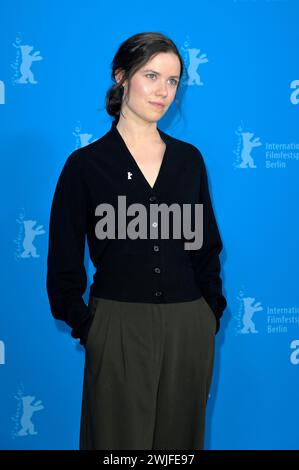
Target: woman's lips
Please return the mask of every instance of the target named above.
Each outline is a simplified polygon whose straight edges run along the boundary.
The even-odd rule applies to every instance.
[[[150,104],[151,104],[157,108],[161,109],[164,108],[165,105],[154,102],[150,102]]]

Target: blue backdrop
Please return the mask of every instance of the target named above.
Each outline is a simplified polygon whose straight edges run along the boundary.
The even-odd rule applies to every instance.
[[[110,64],[119,44],[133,34],[144,31],[158,31],[170,36],[178,46],[188,71],[179,95],[181,115],[175,103],[158,125],[165,132],[196,145],[205,157],[214,207],[224,245],[221,257],[224,289],[228,302],[216,343],[217,349],[213,381],[208,406],[206,449],[299,449],[298,420],[299,353],[298,242],[299,105],[298,26],[299,2],[294,0],[191,0],[183,6],[180,2],[142,4],[138,1],[108,3],[92,0],[70,2],[30,0],[7,0],[1,3],[0,25],[1,45],[0,80],[2,228],[1,233],[2,253],[0,343],[0,448],[5,449],[77,449],[78,445],[84,358],[84,351],[70,335],[70,329],[51,316],[46,290],[46,265],[50,207],[56,183],[66,158],[73,150],[101,137],[110,127],[111,120],[105,110],[104,96],[110,84]],[[90,284],[93,271],[86,250],[86,266]],[[87,303],[88,289],[84,297]]]

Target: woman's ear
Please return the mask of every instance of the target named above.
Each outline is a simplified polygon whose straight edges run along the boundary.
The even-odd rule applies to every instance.
[[[124,73],[121,69],[117,69],[115,73],[115,79],[118,84],[122,78]]]

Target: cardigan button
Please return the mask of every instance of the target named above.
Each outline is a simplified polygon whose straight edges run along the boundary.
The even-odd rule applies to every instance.
[[[161,272],[160,268],[156,267],[154,269],[155,273],[160,273]]]
[[[155,296],[161,296],[162,294],[162,292],[160,291],[156,291],[155,294]]]
[[[158,245],[154,245],[154,251],[158,252],[159,250],[159,246]]]
[[[152,202],[157,200],[157,197],[155,196],[150,196],[149,200]]]

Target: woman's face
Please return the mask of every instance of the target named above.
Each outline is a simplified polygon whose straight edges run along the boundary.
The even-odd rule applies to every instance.
[[[129,89],[127,81],[123,84],[128,95],[122,106],[122,112],[126,115],[127,112],[136,114],[141,118],[147,121],[157,121],[164,115],[174,99],[178,86],[180,71],[180,61],[176,54],[167,52],[169,53],[159,53],[132,76],[130,80],[130,84]],[[162,103],[163,106],[154,105],[153,103]]]

